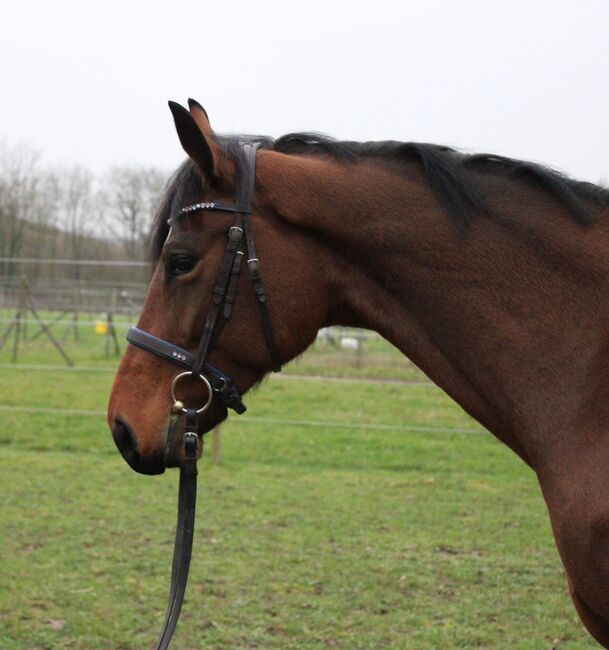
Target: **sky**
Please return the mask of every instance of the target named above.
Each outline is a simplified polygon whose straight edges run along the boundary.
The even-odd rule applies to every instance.
[[[605,0],[365,0],[309,0],[301,2],[271,0],[73,1],[1,0],[0,29],[0,140],[12,147],[23,142],[40,151],[48,163],[84,164],[98,172],[113,164],[134,163],[172,170],[183,158],[166,103],[170,99],[184,103],[191,96],[205,105],[215,131],[273,135],[300,130],[320,131],[342,139],[433,142],[542,162],[591,182],[609,182],[609,2]]]

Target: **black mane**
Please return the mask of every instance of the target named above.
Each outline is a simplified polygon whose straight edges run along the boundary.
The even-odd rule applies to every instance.
[[[256,142],[260,148],[290,154],[326,155],[345,163],[351,163],[363,158],[377,158],[396,161],[415,161],[421,164],[436,195],[460,226],[467,225],[475,215],[486,212],[484,196],[478,186],[476,175],[471,172],[493,172],[513,179],[527,179],[538,187],[550,193],[564,205],[578,222],[584,225],[590,224],[593,217],[590,206],[609,207],[609,189],[591,183],[574,180],[557,171],[535,163],[489,154],[467,154],[446,146],[422,143],[390,141],[366,142],[338,141],[319,133],[291,133],[275,139],[264,136],[218,136],[222,149],[237,160],[237,174],[243,166],[241,142]],[[188,203],[202,188],[202,179],[192,161],[186,160],[169,182],[152,230],[152,254],[157,259],[167,234],[167,221],[170,215]]]

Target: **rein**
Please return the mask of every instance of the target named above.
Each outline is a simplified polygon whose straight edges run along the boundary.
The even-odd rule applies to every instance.
[[[200,211],[215,211],[235,214],[234,222],[228,231],[226,247],[213,290],[211,303],[197,350],[193,353],[136,327],[130,327],[126,338],[129,343],[185,369],[174,377],[170,389],[173,414],[184,414],[186,429],[184,436],[184,462],[180,470],[177,526],[174,547],[170,593],[164,626],[156,650],[168,648],[177,623],[183,602],[191,558],[194,529],[197,483],[197,463],[198,416],[208,410],[215,396],[227,407],[240,414],[246,411],[241,394],[231,377],[209,363],[208,358],[232,313],[243,256],[247,253],[247,265],[260,313],[263,334],[275,371],[281,371],[281,357],[275,340],[260,271],[260,264],[256,251],[252,221],[252,198],[255,186],[256,152],[258,145],[247,143],[242,145],[245,164],[237,191],[236,203],[232,205],[216,202],[201,202],[184,207],[168,223],[171,228],[174,218]],[[181,379],[190,376],[199,378],[207,388],[208,396],[204,404],[198,408],[188,408],[176,396],[176,389]]]
[[[184,435],[184,465],[180,468],[178,510],[178,517],[172,564],[171,585],[164,625],[157,646],[157,650],[166,650],[169,646],[172,637],[181,611],[187,583],[192,551],[197,490],[197,437],[196,412],[193,419],[195,431],[187,431]],[[189,419],[190,408],[185,416]]]

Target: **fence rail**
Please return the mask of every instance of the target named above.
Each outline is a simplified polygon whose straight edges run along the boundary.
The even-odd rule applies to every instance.
[[[10,261],[16,268],[15,274],[0,274],[0,352],[16,361],[33,362],[37,360],[31,343],[37,340],[51,342],[69,366],[83,356],[72,344],[93,342],[93,336],[106,336],[102,342],[107,356],[120,354],[123,337],[116,334],[135,321],[144,304],[147,288],[143,272],[151,267],[148,262],[137,260],[66,259],[46,258],[12,258],[0,257],[0,263]],[[379,336],[371,331],[334,327],[321,330],[318,335],[320,363],[328,365],[352,366],[357,369],[369,363],[379,366],[383,363],[383,354],[378,346]],[[73,268],[87,273],[87,277],[54,276],[53,269]],[[389,377],[395,376],[410,379],[412,375],[390,370]],[[105,275],[104,267],[121,273],[114,278]],[[316,369],[309,365],[302,368],[303,374],[314,374]]]
[[[146,267],[150,266],[149,262],[132,260],[111,260],[89,259],[78,259],[38,258],[22,258],[0,257],[0,263],[35,265],[90,266],[131,267]]]
[[[88,258],[79,259],[46,257],[42,258],[24,257],[20,258],[0,257],[0,273],[7,278],[19,278],[24,275],[31,281],[38,280],[58,282],[65,280],[96,282],[105,281],[111,283],[131,283],[135,281],[142,284],[146,283],[149,278],[152,267],[150,262],[139,259],[127,260],[103,258],[92,259]]]
[[[70,279],[66,278],[53,279],[23,276],[0,276],[0,309],[11,309],[18,310],[23,303],[25,290],[28,299],[38,310],[71,312],[75,314],[108,312],[131,315],[140,311],[144,301],[147,286],[144,282],[99,280]]]
[[[239,423],[270,425],[295,426],[301,427],[333,429],[395,431],[433,433],[440,434],[487,435],[487,430],[480,429],[423,425],[404,425],[380,423],[345,422],[317,420],[309,420],[286,418],[273,418],[253,416],[240,416]],[[99,409],[82,409],[20,406],[8,404],[0,404],[0,411],[7,412],[34,414],[76,415],[80,416],[103,417],[107,416],[107,411]]]

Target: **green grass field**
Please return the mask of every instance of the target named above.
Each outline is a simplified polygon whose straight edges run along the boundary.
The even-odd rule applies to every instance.
[[[214,467],[207,454],[200,464],[199,508],[190,583],[173,647],[177,650],[261,648],[449,649],[460,648],[575,650],[598,647],[582,628],[572,607],[535,475],[509,450],[485,433],[436,387],[423,385],[317,381],[270,379],[248,400],[249,412],[223,426],[223,463]],[[7,345],[0,355],[0,478],[1,530],[0,649],[5,650],[153,648],[161,626],[168,588],[177,499],[177,471],[151,478],[133,473],[115,450],[103,414],[113,373],[5,368],[11,354]],[[372,340],[365,350],[362,369],[353,369],[352,356],[320,344],[289,368],[288,373],[412,379],[421,376],[385,343]],[[83,327],[82,342],[67,345],[79,365],[102,368],[116,366],[116,358],[106,358],[102,339]],[[20,351],[19,363],[62,364],[51,346],[37,339]],[[73,409],[83,413],[29,412],[30,408]]]

